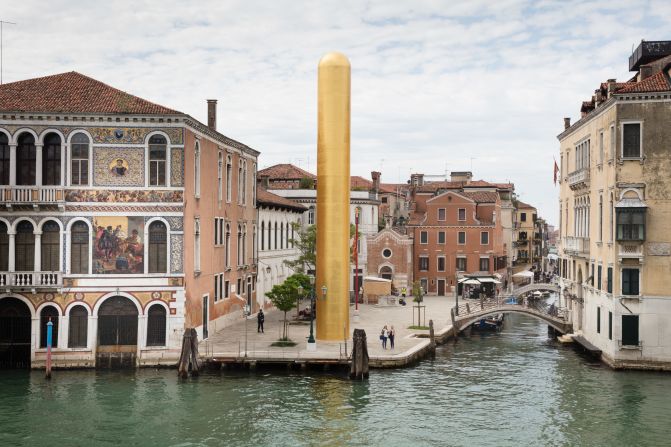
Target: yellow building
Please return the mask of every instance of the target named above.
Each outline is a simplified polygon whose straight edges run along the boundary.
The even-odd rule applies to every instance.
[[[671,141],[671,83],[668,78],[671,67],[671,42],[642,42],[629,59],[629,69],[637,74],[625,83],[611,79],[599,85],[590,101],[583,102],[580,120],[571,125],[569,118],[565,118],[565,129],[558,137],[560,144],[560,279],[562,304],[568,308],[574,330],[602,351],[602,360],[616,368],[671,369],[671,289],[668,281],[671,267],[671,159],[668,146]]]
[[[513,226],[513,272],[518,272],[529,269],[541,260],[534,258],[534,245],[535,241],[534,236],[535,224],[537,217],[537,210],[532,206],[520,201],[516,201]]]

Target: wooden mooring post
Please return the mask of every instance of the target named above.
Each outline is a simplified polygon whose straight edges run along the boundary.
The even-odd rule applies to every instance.
[[[435,333],[434,328],[434,324],[432,319],[430,319],[429,322],[429,335],[430,343],[431,355],[435,357],[436,348]]]
[[[189,369],[192,376],[199,376],[198,351],[198,344],[197,333],[194,328],[187,328],[184,333],[181,353],[178,368],[178,377],[185,379],[188,377]]]
[[[366,332],[362,329],[355,329],[353,335],[353,341],[352,356],[350,374],[350,379],[360,379],[362,380],[369,377],[369,357],[367,349]]]

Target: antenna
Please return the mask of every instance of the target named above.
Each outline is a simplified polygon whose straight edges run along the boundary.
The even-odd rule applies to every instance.
[[[6,24],[12,25],[16,25],[16,23],[7,21],[0,20],[0,85],[2,85],[3,81],[2,77],[3,69],[3,62],[2,64],[3,56],[3,40],[2,36],[3,30],[3,25]]]

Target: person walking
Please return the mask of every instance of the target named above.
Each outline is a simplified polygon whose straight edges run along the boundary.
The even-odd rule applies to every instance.
[[[387,326],[385,325],[382,330],[381,333],[380,337],[382,342],[382,348],[386,350],[387,348],[388,330]]]
[[[390,349],[392,350],[394,349],[395,331],[394,327],[392,324],[388,333],[388,336],[390,344]]]
[[[257,332],[264,333],[264,323],[265,317],[262,309],[260,309],[258,314],[257,315]]]

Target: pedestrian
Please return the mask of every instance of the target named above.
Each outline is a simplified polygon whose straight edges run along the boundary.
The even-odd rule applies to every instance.
[[[390,349],[394,350],[395,331],[394,327],[392,324],[388,333],[388,336],[390,344]]]
[[[265,317],[262,309],[260,309],[258,314],[257,317],[257,332],[264,333],[264,323]]]
[[[387,326],[385,325],[382,330],[381,333],[380,337],[382,344],[382,348],[386,350],[387,346],[387,341],[389,333],[388,330]]]
[[[407,291],[406,287],[402,287],[401,290],[401,294],[403,299],[404,298],[406,297]]]

